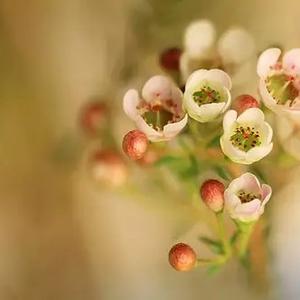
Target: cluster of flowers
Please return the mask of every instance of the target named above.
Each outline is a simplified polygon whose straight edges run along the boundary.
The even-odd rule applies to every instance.
[[[241,28],[231,29],[222,36],[216,46],[214,28],[208,20],[193,23],[188,27],[185,36],[184,51],[174,48],[166,50],[161,57],[161,65],[168,70],[180,70],[181,82],[175,83],[169,76],[157,75],[147,81],[142,89],[141,94],[135,89],[128,90],[123,99],[123,108],[128,117],[135,122],[137,129],[128,132],[123,138],[123,151],[133,160],[140,160],[146,155],[149,144],[171,140],[181,133],[190,120],[204,124],[223,120],[223,133],[220,139],[221,149],[226,157],[236,164],[249,165],[264,158],[273,150],[273,131],[260,107],[260,103],[250,95],[239,95],[234,102],[234,109],[229,109],[232,104],[231,89],[248,60],[253,56],[254,48],[252,39]],[[210,209],[219,217],[225,210],[239,227],[241,234],[248,234],[251,227],[264,212],[264,208],[273,191],[269,185],[261,184],[255,175],[247,172],[230,182],[226,188],[223,183],[214,179],[210,179],[203,183],[200,189],[201,198]],[[259,89],[262,101],[273,112],[296,120],[300,114],[300,49],[292,49],[282,56],[280,48],[272,48],[264,51],[260,56],[257,63],[257,73],[259,77]],[[169,257],[170,264],[178,271],[187,271],[202,263],[189,245],[178,243],[170,250]],[[230,251],[228,244],[224,239],[223,258],[228,258]],[[245,249],[240,245],[240,252],[243,256]],[[242,46],[245,51],[239,51]],[[184,82],[184,87],[180,86]]]

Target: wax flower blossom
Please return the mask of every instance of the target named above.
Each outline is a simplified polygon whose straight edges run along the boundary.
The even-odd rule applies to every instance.
[[[271,48],[264,51],[259,57],[257,67],[257,72],[260,78],[259,89],[264,104],[270,109],[277,113],[287,114],[291,116],[300,117],[300,48],[293,49],[287,52],[281,57],[281,50],[277,48]]]
[[[191,118],[203,123],[213,121],[226,111],[231,102],[231,97],[230,90],[232,85],[230,77],[222,70],[214,69],[209,70],[201,69],[191,74],[186,83],[184,97],[184,107]]]
[[[175,137],[186,125],[188,118],[187,114],[185,114],[182,108],[182,101],[183,95],[181,91],[168,77],[158,75],[149,79],[145,84],[142,90],[142,98],[140,98],[137,90],[133,89],[128,90],[123,99],[123,107],[126,114],[135,122],[138,129],[145,133],[149,140],[153,142],[166,141]]]
[[[193,22],[186,28],[184,36],[184,50],[180,58],[180,68],[182,79],[184,82],[191,73],[197,69],[204,68],[222,68],[232,76],[236,77],[237,83],[241,81],[241,79],[245,79],[245,71],[249,70],[248,66],[251,62],[251,58],[255,58],[255,44],[253,39],[247,31],[239,27],[232,27],[223,33],[217,42],[217,34],[213,23],[205,19],[201,19]]]
[[[236,110],[231,110],[226,113],[223,120],[223,125],[224,133],[220,140],[221,147],[224,154],[230,158],[234,162],[242,164],[251,164],[261,159],[270,153],[273,147],[272,139],[273,131],[270,125],[265,120],[264,113],[258,108],[249,108],[238,116]]]
[[[266,184],[261,185],[256,176],[250,173],[245,173],[231,182],[227,188],[224,193],[225,204],[225,208],[233,219],[243,222],[253,222],[257,220],[264,212],[264,208],[266,204],[270,199],[272,192],[272,190],[270,186]]]

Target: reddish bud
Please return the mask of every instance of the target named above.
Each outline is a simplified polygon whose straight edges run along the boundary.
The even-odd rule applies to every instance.
[[[222,211],[224,204],[224,191],[225,189],[224,184],[217,180],[212,179],[205,181],[202,185],[200,191],[201,197],[205,204],[212,210],[217,213],[218,212]]]
[[[160,65],[167,70],[172,71],[179,71],[179,65],[180,57],[182,53],[181,49],[177,48],[168,48],[170,49],[166,49],[160,56]]]
[[[95,134],[105,126],[107,120],[108,110],[107,106],[102,102],[91,102],[93,103],[89,103],[84,107],[83,108],[80,117],[80,123],[82,127],[87,133],[91,134]]]
[[[111,150],[98,150],[92,154],[89,161],[90,165],[91,174],[94,180],[99,183],[106,184],[112,186],[119,186],[123,184],[126,180],[127,176],[127,168],[124,162],[121,157],[118,153]]]
[[[189,245],[183,243],[179,243],[175,245],[174,245],[169,252],[169,262],[174,269],[178,271],[189,271],[194,268],[195,264],[196,264],[197,256],[195,252]]]
[[[148,140],[146,135],[142,132],[138,130],[132,130],[125,135],[123,139],[123,150],[130,159],[136,160],[141,159],[145,154],[147,150],[148,146]]]
[[[245,94],[239,96],[235,99],[234,106],[235,109],[239,114],[250,108],[255,108],[260,106],[258,101],[253,97],[250,95]]]

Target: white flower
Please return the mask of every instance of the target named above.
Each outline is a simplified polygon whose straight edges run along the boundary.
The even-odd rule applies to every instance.
[[[186,125],[189,116],[182,111],[182,91],[167,77],[158,75],[149,79],[145,84],[142,90],[142,99],[140,98],[137,90],[131,89],[126,93],[123,99],[123,108],[126,114],[135,122],[138,129],[145,133],[150,141],[154,142],[170,140],[178,134]]]
[[[227,110],[231,102],[230,90],[232,85],[230,77],[222,70],[214,69],[210,70],[200,69],[191,74],[186,83],[184,97],[184,106],[190,117],[200,122],[209,122],[214,120]]]
[[[272,194],[272,190],[270,186],[265,184],[261,185],[257,178],[253,174],[249,173],[245,173],[231,182],[228,187],[224,192],[225,208],[228,212],[232,218],[242,222],[254,222],[263,214],[265,205],[269,200]]]
[[[217,68],[221,67],[232,76],[237,75],[236,80],[238,84],[243,83],[250,73],[249,62],[251,58],[255,57],[255,44],[253,39],[247,31],[239,27],[233,27],[223,33],[217,42],[216,36],[217,38],[216,30],[213,23],[208,20],[203,19],[192,22],[186,29],[184,36],[184,50],[180,60],[180,69],[183,82],[187,79],[190,74],[194,71],[201,68]]]
[[[300,48],[293,49],[285,53],[281,60],[281,50],[277,48],[271,48],[264,51],[259,57],[257,67],[257,72],[260,77],[259,89],[264,103],[267,107],[277,113],[287,114],[293,117],[299,118],[300,114]]]
[[[221,147],[224,154],[230,158],[234,162],[242,164],[251,164],[261,159],[270,153],[273,147],[272,139],[273,131],[270,125],[265,121],[263,112],[258,108],[251,108],[244,111],[238,118],[236,110],[231,110],[226,113],[223,120],[223,125],[224,133],[220,140]]]

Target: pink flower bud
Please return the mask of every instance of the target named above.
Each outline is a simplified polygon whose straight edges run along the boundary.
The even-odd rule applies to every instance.
[[[216,213],[222,211],[224,204],[224,191],[225,189],[224,184],[217,180],[211,179],[204,182],[201,187],[200,192],[202,199],[207,206]]]
[[[83,129],[84,130],[88,133],[90,134],[94,134],[96,133],[104,127],[107,120],[108,113],[108,109],[105,103],[101,102],[91,102],[84,106],[80,115],[80,124]]]
[[[136,160],[141,159],[145,154],[147,150],[148,146],[148,140],[146,135],[142,132],[138,130],[132,130],[125,135],[123,139],[123,150],[130,159]]]
[[[174,269],[178,271],[189,271],[194,268],[195,264],[196,264],[197,256],[195,252],[189,245],[183,243],[179,243],[175,245],[174,245],[169,252],[169,262]]]
[[[90,169],[91,174],[93,179],[96,182],[110,186],[119,186],[125,183],[128,173],[127,167],[122,158],[118,153],[112,150],[98,150],[93,152],[89,159]]]
[[[250,95],[244,94],[245,95],[241,95],[236,98],[234,104],[234,108],[239,114],[250,108],[259,108],[260,104],[259,103],[255,98]]]
[[[160,65],[164,68],[169,71],[178,71],[179,69],[179,63],[180,57],[182,53],[181,49],[177,48],[171,48],[167,49],[161,54],[160,59]]]

